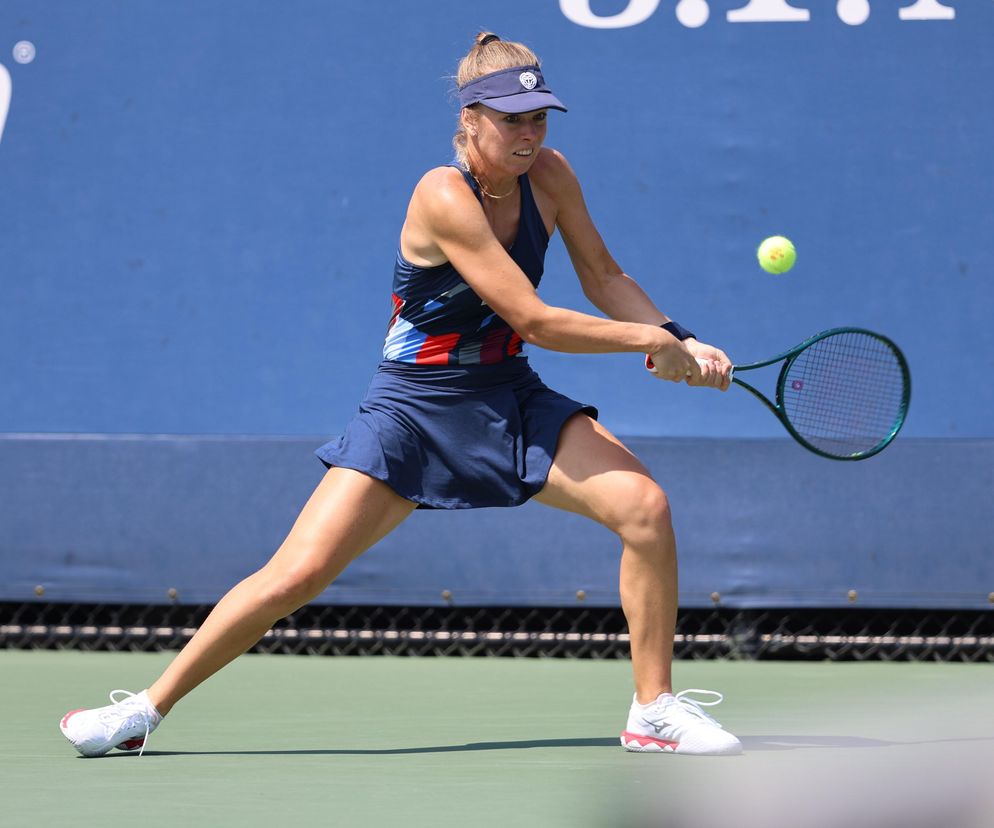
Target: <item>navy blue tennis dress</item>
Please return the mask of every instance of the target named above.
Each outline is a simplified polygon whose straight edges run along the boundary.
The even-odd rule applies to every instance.
[[[424,268],[407,261],[398,249],[393,282],[393,308],[381,361],[357,413],[343,435],[320,447],[316,453],[325,465],[355,469],[388,484],[395,492],[425,508],[452,509],[517,506],[529,499],[544,486],[564,421],[580,410],[596,418],[597,410],[550,390],[528,364],[521,337],[477,295],[450,263]],[[518,178],[521,203],[518,233],[508,253],[537,288],[541,278],[549,238],[525,174]],[[479,185],[466,171],[457,167],[480,201]]]

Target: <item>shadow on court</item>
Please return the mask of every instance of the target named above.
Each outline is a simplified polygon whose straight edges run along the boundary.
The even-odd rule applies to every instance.
[[[467,743],[460,745],[446,745],[419,747],[376,749],[331,749],[208,751],[145,751],[144,756],[215,756],[290,755],[294,756],[321,755],[401,755],[500,750],[525,750],[539,748],[619,747],[618,738],[597,738],[554,739]],[[745,753],[755,752],[822,749],[881,748],[929,744],[971,742],[994,742],[994,738],[943,739],[919,741],[893,741],[851,736],[815,736],[793,735],[771,736],[743,736],[741,739]],[[138,754],[121,752],[107,755],[101,758],[120,758]]]
[[[206,756],[229,755],[291,755],[296,756],[321,755],[398,755],[501,750],[524,750],[538,748],[619,747],[619,738],[588,738],[527,740],[500,742],[486,742],[420,747],[377,749],[324,749],[278,750],[212,751],[166,751],[146,750],[143,756],[187,756],[202,755]],[[100,758],[117,758],[138,755],[134,753],[114,753]]]
[[[476,751],[518,750],[553,748],[602,747],[619,748],[619,740],[615,737],[597,738],[551,739],[469,743],[458,745],[446,745],[400,748],[366,749],[235,750],[227,751],[172,751],[148,750],[143,753],[145,757],[160,756],[322,756],[374,756],[407,755]],[[745,753],[809,750],[899,747],[948,743],[987,742],[994,743],[994,738],[968,738],[913,741],[894,741],[852,736],[758,735],[740,737]],[[137,757],[137,752],[131,753],[120,752],[107,755],[101,758]]]

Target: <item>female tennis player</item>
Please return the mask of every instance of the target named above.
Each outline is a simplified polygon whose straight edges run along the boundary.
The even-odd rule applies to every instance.
[[[703,343],[664,314],[613,260],[588,214],[577,178],[561,153],[544,147],[549,110],[567,110],[546,84],[537,56],[527,47],[483,32],[459,65],[457,80],[461,110],[454,140],[456,162],[430,170],[415,187],[402,228],[393,279],[393,312],[380,364],[357,414],[342,436],[317,450],[328,470],[273,559],[226,594],[188,644],[147,691],[113,691],[110,706],[67,713],[60,730],[84,756],[98,756],[114,749],[143,749],[146,738],[184,695],[257,642],[277,621],[320,595],[350,562],[400,524],[416,507],[450,509],[519,505],[532,498],[553,507],[585,515],[614,531],[622,541],[620,593],[630,632],[635,694],[620,743],[628,750],[704,754],[739,753],[742,745],[701,708],[719,703],[672,694],[671,663],[677,607],[677,552],[666,495],[638,459],[596,420],[596,410],[546,388],[523,355],[524,344],[578,354],[622,352],[652,356],[658,378],[726,391],[732,366],[724,352]],[[609,319],[546,305],[536,294],[549,238],[558,227],[586,295]]]

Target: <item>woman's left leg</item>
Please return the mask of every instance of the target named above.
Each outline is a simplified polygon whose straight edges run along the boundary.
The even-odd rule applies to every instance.
[[[638,702],[647,703],[672,690],[671,667],[677,608],[677,568],[676,547],[667,497],[638,459],[604,427],[584,414],[576,414],[565,424],[545,487],[534,499],[546,505],[585,515],[615,532],[621,540],[620,593],[623,610],[629,625],[634,680]]]
[[[710,755],[741,753],[741,743],[701,709],[717,702],[692,699],[685,695],[673,696],[671,670],[678,595],[676,547],[667,497],[642,464],[605,428],[582,413],[574,416],[564,425],[546,484],[535,499],[542,503],[590,517],[615,532],[622,541],[620,588],[622,606],[628,622],[636,692],[620,742],[627,750],[641,752],[668,752]]]

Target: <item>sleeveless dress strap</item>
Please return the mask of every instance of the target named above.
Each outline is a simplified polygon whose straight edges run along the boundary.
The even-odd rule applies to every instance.
[[[537,240],[543,247],[542,257],[544,261],[544,246],[549,242],[549,234],[534,196],[529,177],[526,173],[518,178],[521,189],[521,207],[518,237],[521,238],[526,235],[530,235]]]
[[[464,179],[476,196],[478,200],[482,203],[483,197],[478,183],[469,171],[459,164],[457,163],[450,163],[446,165],[457,169],[462,175]]]

